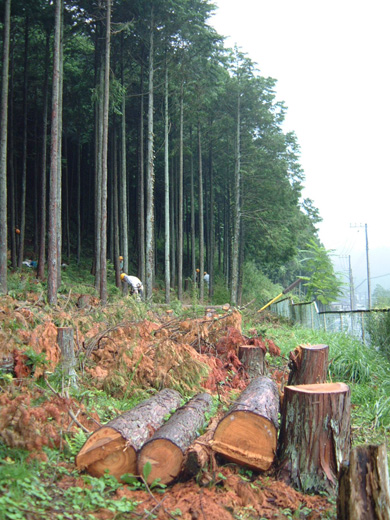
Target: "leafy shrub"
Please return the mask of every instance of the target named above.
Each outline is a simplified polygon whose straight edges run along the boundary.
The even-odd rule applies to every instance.
[[[369,316],[367,322],[367,330],[369,334],[370,338],[371,345],[377,347],[381,353],[387,357],[390,361],[390,312],[372,312]]]

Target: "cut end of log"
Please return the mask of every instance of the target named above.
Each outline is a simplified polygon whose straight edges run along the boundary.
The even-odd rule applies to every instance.
[[[343,383],[336,382],[334,383],[310,384],[305,384],[293,386],[293,385],[286,386],[285,389],[286,391],[288,389],[294,392],[306,393],[308,394],[312,393],[327,394],[331,394],[344,393],[349,391],[349,386]]]
[[[250,412],[237,411],[229,414],[220,422],[211,442],[212,449],[235,463],[243,464],[257,470],[265,470],[269,469],[273,462],[276,450],[277,436],[277,431],[273,424],[265,418]]]
[[[77,456],[75,462],[78,470],[87,470],[90,475],[97,477],[104,476],[106,470],[119,480],[122,475],[126,473],[136,474],[136,453],[133,447],[126,445],[126,441],[119,432],[109,427],[102,427],[92,436],[87,440]]]
[[[151,471],[147,478],[147,483],[150,484],[157,479],[163,484],[169,484],[176,478],[180,471],[183,461],[184,456],[180,448],[170,441],[166,439],[157,439],[150,443],[146,443],[139,454],[138,465],[138,474],[142,476],[144,467],[149,462],[151,465]]]

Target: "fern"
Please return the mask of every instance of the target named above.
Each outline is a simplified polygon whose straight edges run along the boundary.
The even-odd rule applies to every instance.
[[[87,436],[85,432],[80,429],[72,436],[68,435],[65,435],[65,439],[68,445],[69,451],[72,456],[76,456],[86,441],[87,440]]]

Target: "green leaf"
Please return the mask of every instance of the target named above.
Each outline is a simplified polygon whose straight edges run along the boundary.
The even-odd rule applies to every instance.
[[[144,465],[143,470],[143,476],[146,482],[152,470],[152,466],[150,462],[149,461]]]

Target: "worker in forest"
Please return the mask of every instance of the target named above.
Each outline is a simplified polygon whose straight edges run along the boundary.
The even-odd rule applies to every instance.
[[[210,275],[206,272],[204,272],[204,281],[207,285],[208,289],[209,287]]]
[[[121,273],[120,277],[122,281],[123,282],[128,284],[130,289],[130,294],[134,294],[140,298],[142,298],[144,290],[143,285],[140,279],[134,276],[128,275],[125,273]]]
[[[123,256],[119,256],[119,261],[120,271],[123,272],[124,262]]]

